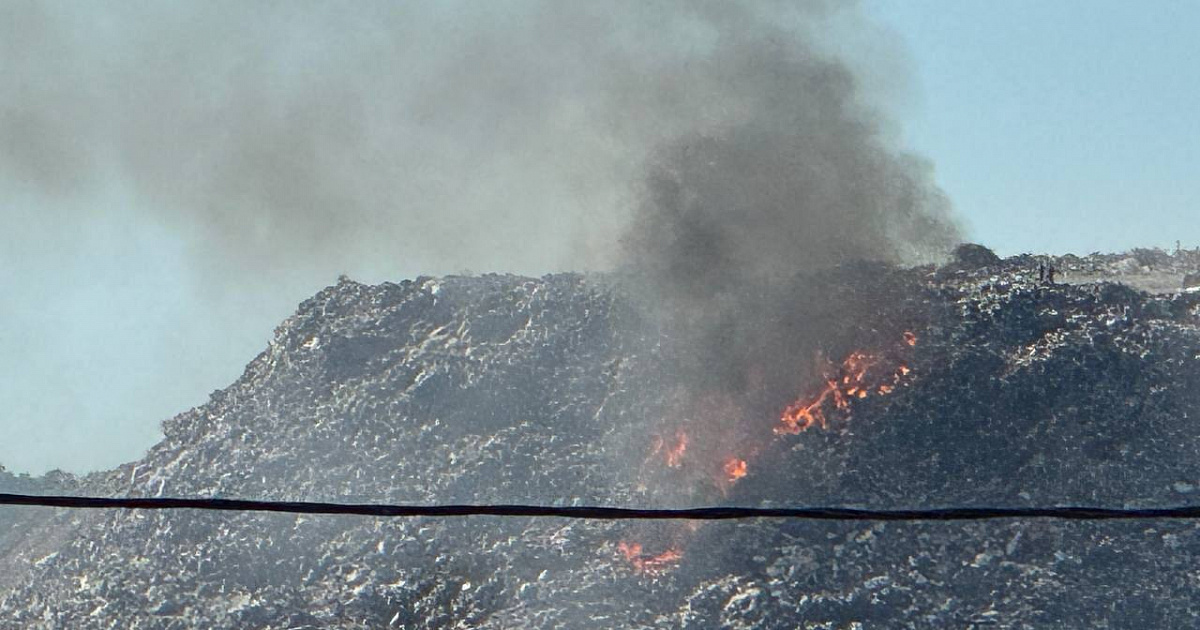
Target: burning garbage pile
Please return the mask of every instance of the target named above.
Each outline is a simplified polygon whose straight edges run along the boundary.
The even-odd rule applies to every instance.
[[[826,363],[816,392],[799,398],[784,409],[772,431],[775,439],[798,434],[813,428],[827,429],[831,417],[844,421],[850,419],[853,407],[857,402],[872,396],[887,396],[912,382],[912,370],[907,365],[905,355],[917,345],[918,335],[911,331],[904,331],[893,348],[869,353],[861,350],[853,351],[837,366]],[[742,456],[731,455],[720,458],[714,457],[722,448],[688,449],[693,440],[684,428],[677,428],[671,434],[653,436],[646,461],[668,469],[682,469],[687,458],[702,460],[696,466],[715,472],[702,478],[720,490],[722,496],[727,496],[729,489],[747,476],[751,465],[744,457],[752,457],[768,447],[760,440],[742,440],[743,444],[756,443],[753,447],[740,446],[746,453]],[[657,576],[678,565],[684,558],[684,543],[676,541],[667,550],[654,554],[645,553],[641,543],[621,540],[616,548],[635,573]],[[691,533],[699,528],[694,524],[686,527]],[[672,482],[687,481],[677,477]],[[721,446],[728,450],[729,445],[723,442]]]
[[[901,353],[916,346],[918,337],[912,331],[904,331],[900,344],[886,352],[853,351],[838,365],[827,364],[815,393],[798,398],[781,412],[778,425],[772,431],[777,436],[796,435],[814,427],[828,428],[830,416],[843,420],[849,420],[854,403],[872,396],[887,396],[911,382],[912,370]],[[678,428],[669,435],[656,434],[651,441],[647,462],[658,462],[666,468],[677,469],[682,467],[692,439],[685,428]],[[732,484],[747,476],[749,465],[747,460],[734,454],[720,460],[719,466],[724,484]],[[710,448],[702,452],[711,453],[714,449]],[[717,467],[719,463],[713,463],[710,468]]]
[[[790,388],[751,375],[731,392],[672,391],[661,353],[643,338],[608,324],[626,315],[620,298],[580,276],[455,278],[370,287],[346,281],[308,300],[235,384],[165,425],[165,440],[137,463],[78,482],[81,494],[342,498],[403,503],[568,501],[576,504],[645,505],[655,496],[686,506],[721,504],[928,507],[951,505],[1170,504],[1193,501],[1200,483],[1200,431],[1193,420],[1200,405],[1200,298],[1192,295],[1150,296],[1109,284],[1040,286],[1017,269],[1001,268],[946,278],[918,268],[887,279],[889,312],[827,304],[850,333],[823,346],[832,360],[798,372]],[[6,530],[1,615],[15,627],[34,627],[49,617],[86,629],[145,614],[160,625],[347,627],[683,627],[962,626],[996,617],[1029,626],[1138,625],[1143,620],[1190,620],[1191,572],[1200,558],[1200,539],[1188,523],[887,525],[786,522],[624,524],[543,520],[340,519],[257,515],[46,513],[36,527]],[[878,269],[846,268],[817,289],[824,294],[871,283]],[[1094,605],[1094,598],[1127,603],[1120,609]],[[1145,586],[1139,599],[1128,598],[1132,582]],[[811,353],[785,365],[812,365]]]
[[[827,429],[829,414],[836,413],[848,419],[853,402],[873,395],[882,396],[888,395],[907,382],[911,369],[894,355],[870,354],[860,351],[855,351],[845,358],[837,370],[826,374],[823,384],[815,395],[799,399],[784,410],[781,417],[782,426],[775,428],[777,434],[798,434],[815,426]],[[918,336],[907,330],[903,337],[905,346],[916,346]]]

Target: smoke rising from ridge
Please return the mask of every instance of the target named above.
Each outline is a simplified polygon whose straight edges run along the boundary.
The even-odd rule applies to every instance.
[[[945,242],[944,204],[920,162],[890,151],[850,69],[820,52],[820,31],[831,16],[855,13],[826,2],[629,1],[596,3],[513,0],[479,3],[459,1],[414,4],[358,3],[351,9],[323,3],[120,3],[83,5],[13,2],[0,7],[0,69],[8,84],[0,99],[0,199],[15,213],[0,260],[10,270],[16,300],[49,299],[62,316],[51,320],[7,309],[0,316],[40,356],[83,354],[101,366],[113,346],[128,349],[119,360],[131,365],[173,357],[176,373],[147,377],[88,430],[80,431],[76,465],[101,466],[83,453],[140,403],[183,389],[198,394],[224,384],[262,344],[262,336],[303,298],[341,272],[370,281],[461,270],[535,272],[632,266],[674,295],[708,304],[744,279],[863,257],[892,260],[921,258]],[[81,385],[59,394],[65,407],[31,405],[26,423],[89,416],[108,393]],[[61,361],[40,368],[4,366],[16,376],[8,394],[27,396],[61,372]],[[17,469],[40,468],[29,447],[15,444],[0,457]],[[81,318],[104,321],[66,346],[59,333]],[[147,424],[200,399],[160,401]],[[85,297],[120,294],[120,307]],[[147,310],[162,315],[153,327],[137,320]],[[46,296],[34,286],[58,285],[62,297]],[[102,465],[138,455],[127,450]]]
[[[700,124],[652,148],[624,246],[629,266],[647,279],[654,304],[671,332],[684,381],[704,391],[730,392],[741,398],[752,387],[774,394],[790,391],[814,371],[814,354],[845,329],[848,319],[869,312],[884,293],[867,288],[843,297],[813,286],[801,276],[849,262],[915,263],[938,259],[957,241],[957,229],[949,215],[949,202],[933,182],[929,165],[888,145],[883,117],[863,101],[857,79],[847,64],[820,54],[813,37],[781,27],[778,13],[758,5],[729,6],[712,25],[718,35],[704,67],[708,83],[725,87],[721,111],[733,113],[718,124]],[[819,318],[813,303],[827,303],[841,318]]]

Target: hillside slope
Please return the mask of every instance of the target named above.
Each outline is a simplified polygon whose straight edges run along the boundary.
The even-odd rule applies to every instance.
[[[672,321],[649,320],[616,280],[565,274],[536,279],[507,276],[428,278],[372,287],[344,280],[303,303],[235,384],[164,425],[165,437],[143,460],[77,481],[70,491],[114,495],[210,496],[417,503],[504,502],[672,506],[708,504],[910,507],[1082,504],[1145,506],[1200,502],[1200,295],[1143,293],[1115,283],[1041,285],[1028,257],[981,268],[896,269],[851,264],[805,280],[813,300],[794,324],[837,323],[788,392],[747,382],[707,388],[680,378]],[[521,519],[371,519],[250,514],[41,510],[37,527],[13,528],[0,550],[9,581],[0,603],[2,627],[155,628],[216,627],[533,627],[847,628],[856,627],[1174,627],[1195,625],[1200,526],[1189,522],[861,524],[756,521],[707,525],[606,523]]]

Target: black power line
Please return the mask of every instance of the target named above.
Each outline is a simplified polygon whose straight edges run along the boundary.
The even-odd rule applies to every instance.
[[[710,507],[679,509],[643,509],[593,506],[481,505],[409,505],[294,502],[204,498],[118,498],[0,494],[0,505],[11,505],[103,509],[185,509],[395,517],[443,517],[466,516],[545,517],[608,520],[725,520],[767,518],[845,521],[955,521],[1013,519],[1115,520],[1154,519],[1200,519],[1200,506],[1183,506],[1164,508],[1108,508],[1069,506],[1002,508],[880,509],[831,507],[770,508],[754,507]]]

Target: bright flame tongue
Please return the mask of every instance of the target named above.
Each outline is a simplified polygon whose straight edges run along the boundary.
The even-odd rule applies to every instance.
[[[866,398],[872,394],[883,395],[891,394],[900,383],[902,378],[912,371],[902,363],[896,364],[889,378],[877,374],[881,371],[876,368],[885,360],[880,356],[858,351],[852,353],[844,360],[836,377],[826,379],[825,385],[813,396],[799,399],[786,407],[781,416],[781,425],[774,429],[775,434],[797,434],[817,425],[827,429],[827,414],[830,409],[845,411],[849,408],[850,401]],[[917,336],[911,332],[904,332],[903,342],[910,347],[917,345]]]

